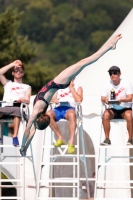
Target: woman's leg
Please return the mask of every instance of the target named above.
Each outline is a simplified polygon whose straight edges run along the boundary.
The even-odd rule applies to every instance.
[[[95,62],[108,51],[112,49],[115,49],[116,44],[119,39],[121,38],[121,34],[119,34],[115,36],[111,39],[100,49],[95,53],[92,55],[84,59],[69,67],[64,70],[56,77],[55,76],[54,82],[57,83],[62,84],[66,84],[68,83],[83,70],[86,66],[90,65]]]

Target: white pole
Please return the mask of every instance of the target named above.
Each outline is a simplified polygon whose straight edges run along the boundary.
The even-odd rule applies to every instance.
[[[2,140],[1,137],[2,139],[1,135],[2,137],[1,130],[1,122],[0,125],[0,146],[2,142]],[[1,164],[0,166],[0,179],[2,179],[2,177],[1,172],[2,174],[1,169]],[[2,188],[0,186],[0,196],[2,196]],[[1,161],[1,147],[0,148],[0,163]]]
[[[80,200],[80,164],[79,149],[79,119],[77,118],[78,119],[77,124],[77,128],[78,126],[77,131],[77,187],[78,185],[77,190],[77,199]],[[78,114],[78,105],[76,105],[76,114]]]
[[[22,181],[22,200],[25,200],[25,157],[21,158],[23,159],[22,165],[23,169],[23,173],[21,174],[23,174]]]

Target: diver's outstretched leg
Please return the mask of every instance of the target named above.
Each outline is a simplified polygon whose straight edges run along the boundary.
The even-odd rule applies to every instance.
[[[68,83],[83,70],[86,66],[90,65],[95,62],[108,51],[112,49],[115,49],[116,48],[116,44],[121,37],[122,37],[121,34],[119,34],[115,36],[110,39],[104,46],[100,48],[97,52],[90,56],[81,60],[75,64],[67,68],[61,72],[58,76],[54,78],[54,82],[57,83],[62,84],[66,84]]]

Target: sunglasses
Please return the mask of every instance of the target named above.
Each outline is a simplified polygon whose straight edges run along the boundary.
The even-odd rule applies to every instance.
[[[15,68],[14,73],[18,73],[18,71],[21,75],[22,74],[25,72],[23,70],[16,69]]]
[[[119,72],[117,71],[110,71],[109,74],[110,76],[119,74]]]

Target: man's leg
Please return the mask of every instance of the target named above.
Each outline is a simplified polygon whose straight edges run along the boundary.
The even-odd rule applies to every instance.
[[[50,127],[54,132],[57,136],[58,138],[58,140],[60,140],[64,142],[62,135],[60,131],[57,123],[56,122],[56,118],[55,114],[53,110],[49,110],[47,113],[50,117],[50,126],[49,124]]]
[[[133,137],[132,139],[133,135],[133,125],[132,112],[131,110],[129,110],[125,111],[122,115],[122,117],[126,120],[127,124],[127,128],[129,136],[129,140],[132,141]]]
[[[20,123],[21,118],[17,117],[14,117],[14,123],[13,121],[14,126],[14,130],[13,139],[13,144],[14,146],[18,146],[19,145],[18,138],[17,139],[19,129]]]
[[[107,140],[109,143],[109,139],[110,127],[110,121],[114,116],[114,114],[112,110],[107,110],[109,109],[105,110],[104,114],[103,115],[102,122],[103,126],[106,139],[104,140],[108,139]]]

